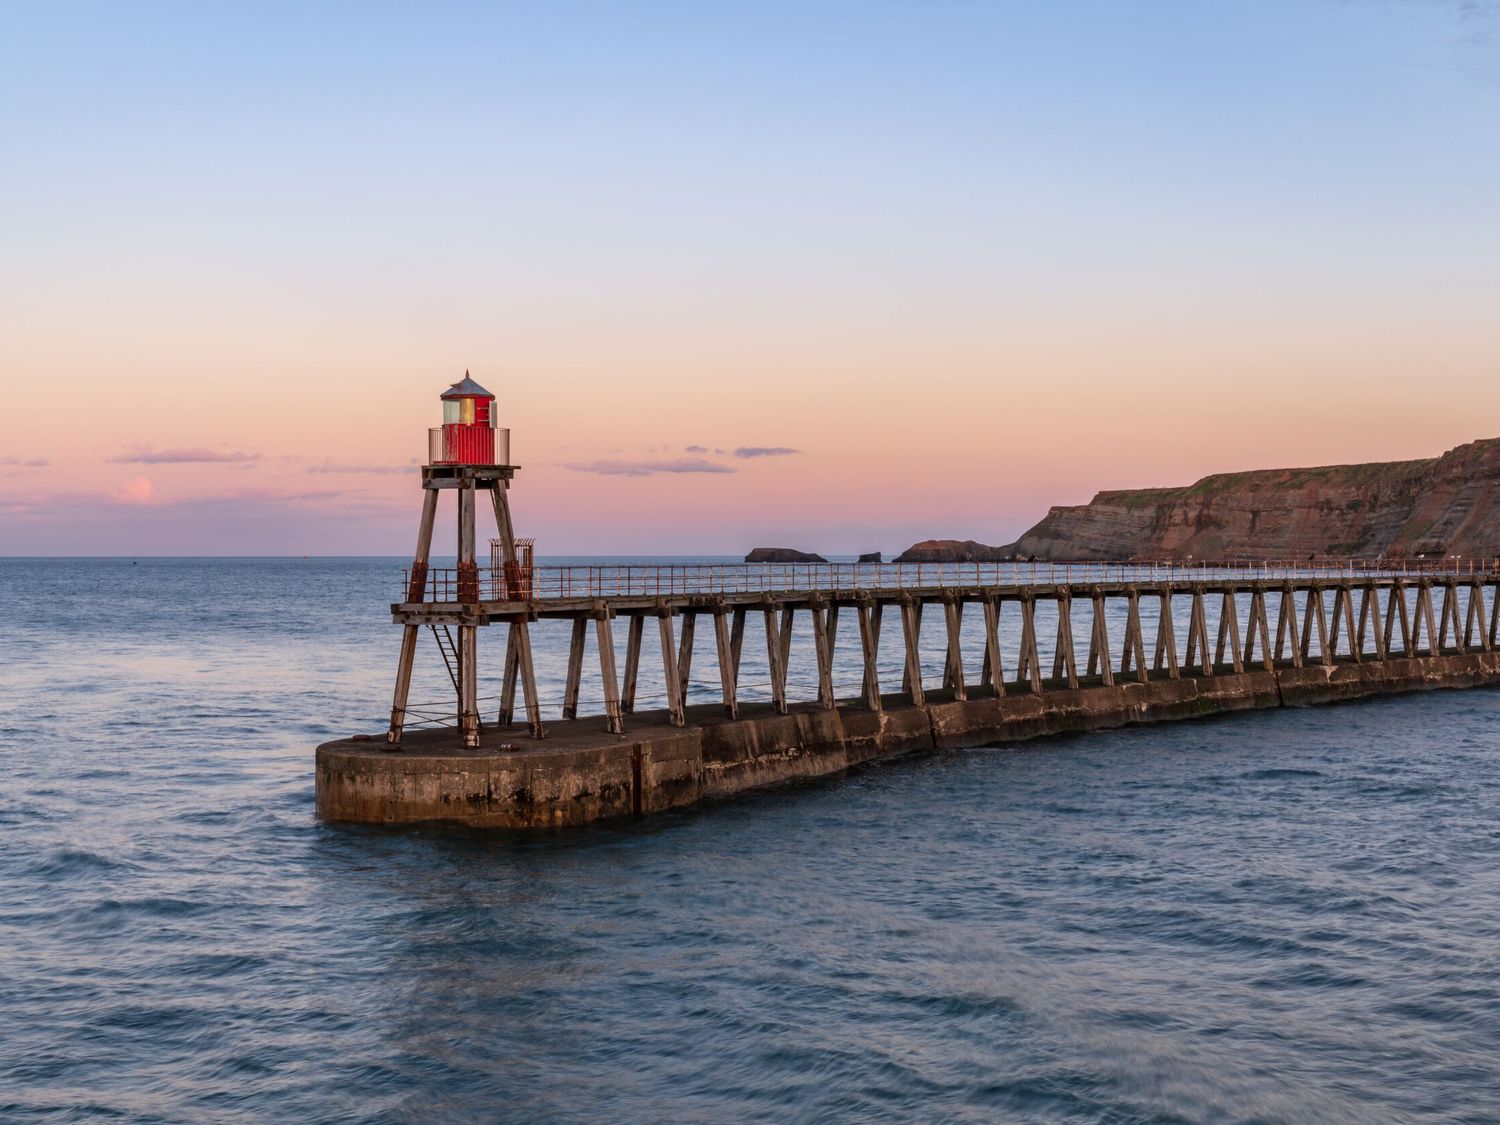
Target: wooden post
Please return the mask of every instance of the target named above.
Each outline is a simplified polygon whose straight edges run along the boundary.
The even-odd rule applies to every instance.
[[[690,675],[694,645],[697,610],[685,609],[681,611],[682,627],[678,649],[677,672],[679,687],[679,698],[684,706],[689,697]]]
[[[532,737],[538,739],[546,737],[540,713],[540,702],[536,684],[532,652],[527,621],[523,618],[515,621],[513,627],[516,631],[517,645],[523,690],[525,695],[529,730]]]
[[[947,635],[947,652],[945,662],[945,687],[951,689],[955,701],[967,700],[965,677],[961,651],[962,603],[950,592],[943,602]]]
[[[909,692],[914,705],[921,706],[925,704],[925,696],[923,690],[918,642],[920,626],[919,603],[914,603],[910,596],[903,596],[900,606],[905,648],[905,681],[904,690]]]
[[[577,617],[572,621],[571,639],[565,686],[563,709],[564,720],[577,718],[577,714],[588,622],[585,617]]]
[[[479,746],[479,718],[477,706],[477,625],[461,624],[459,628],[459,723],[463,744],[467,749]],[[475,489],[473,480],[466,480],[458,490],[459,513],[458,520],[457,595],[460,603],[471,604],[479,600],[477,568],[475,557]]]
[[[1492,604],[1491,617],[1488,632],[1488,637],[1490,649],[1500,648],[1500,585],[1490,585]]]
[[[1091,595],[1092,613],[1093,617],[1088,672],[1091,676],[1098,672],[1104,686],[1114,686],[1113,662],[1110,653],[1106,609],[1106,600],[1104,594],[1096,588]]]
[[[1393,621],[1398,621],[1400,626],[1403,656],[1414,657],[1416,640],[1413,636],[1409,608],[1406,601],[1405,583],[1398,578],[1389,591],[1384,643],[1388,653],[1392,647],[1392,629]]]
[[[1250,607],[1245,640],[1244,664],[1248,666],[1254,659],[1254,652],[1258,639],[1261,649],[1261,661],[1265,670],[1270,671],[1274,669],[1274,656],[1270,642],[1269,629],[1263,591],[1257,587],[1252,590]]]
[[[986,650],[981,678],[991,686],[997,698],[1005,695],[1003,664],[998,630],[999,622],[1000,603],[998,597],[992,594],[984,598],[983,607],[986,642]]]
[[[1172,679],[1180,679],[1180,667],[1175,639],[1172,609],[1172,590],[1170,586],[1164,586],[1160,594],[1160,613],[1154,657],[1154,667],[1159,670],[1163,667],[1163,656],[1166,655],[1168,676]]]
[[[923,603],[917,600],[913,605],[914,624],[919,646],[923,612]],[[902,692],[907,693],[913,691],[910,679],[910,664],[903,666]],[[902,613],[903,629],[906,624],[904,609]]]
[[[1439,655],[1437,631],[1435,627],[1430,580],[1423,579],[1419,589],[1417,610],[1426,628],[1428,644],[1430,655]]]
[[[1329,648],[1327,613],[1321,585],[1314,583],[1307,589],[1301,643],[1301,652],[1304,664],[1310,656],[1310,635],[1315,628],[1317,635],[1320,663],[1325,666],[1333,665],[1333,658]]]
[[[1226,639],[1229,643],[1230,665],[1234,673],[1243,673],[1245,669],[1243,651],[1238,623],[1236,591],[1232,587],[1225,589],[1222,596],[1219,625],[1217,635],[1215,663],[1222,667],[1224,663]]]
[[[1277,637],[1275,651],[1275,659],[1278,663],[1284,659],[1284,643],[1289,637],[1290,641],[1291,660],[1293,667],[1299,668],[1303,666],[1302,651],[1298,635],[1294,594],[1292,587],[1286,584],[1282,590],[1278,615]]]
[[[1065,679],[1069,688],[1075,690],[1078,686],[1078,675],[1071,620],[1071,594],[1065,591],[1059,594],[1056,600],[1058,620],[1055,648],[1053,679]]]
[[[863,689],[866,705],[878,714],[882,709],[878,669],[878,635],[872,607],[869,601],[861,600],[855,607],[859,627],[864,668]]]
[[[832,676],[832,654],[827,622],[827,609],[819,603],[810,606],[814,637],[815,656],[818,669],[818,699],[821,706],[826,709],[834,709],[836,705]]]
[[[520,664],[516,630],[513,622],[507,624],[507,643],[503,674],[501,701],[497,719],[498,726],[508,727],[514,723],[514,704]]]
[[[1355,646],[1362,652],[1364,645],[1367,620],[1371,634],[1371,642],[1377,661],[1385,661],[1388,648],[1387,634],[1382,632],[1378,588],[1372,583],[1367,583],[1362,589],[1357,641]]]
[[[1199,674],[1205,676],[1212,676],[1214,672],[1213,659],[1207,632],[1204,593],[1201,585],[1193,588],[1188,630],[1189,634],[1185,665],[1189,670],[1197,662]]]
[[[730,638],[730,661],[732,669],[732,682],[737,686],[738,681],[746,622],[747,610],[742,606],[736,606],[732,612],[732,622]]]
[[[607,731],[621,735],[624,731],[623,716],[620,703],[610,611],[605,605],[601,604],[596,609],[596,639],[599,652],[601,673],[603,684]]]
[[[728,612],[720,606],[714,610],[715,637],[725,712],[731,719],[738,718],[737,690],[738,654],[732,641]],[[742,611],[736,611],[738,630],[742,640],[744,619]]]
[[[786,682],[789,676],[790,652],[794,619],[794,607],[788,603],[781,611],[779,639],[780,639],[780,666],[784,693]]]
[[[1139,592],[1135,586],[1130,586],[1127,590],[1127,623],[1119,672],[1122,677],[1130,674],[1133,668],[1138,682],[1145,683],[1149,681],[1149,669],[1146,662],[1139,611]]]
[[[627,643],[621,705],[622,712],[626,714],[633,713],[635,701],[644,626],[644,614],[635,613],[630,616],[627,631]]]
[[[828,648],[831,665],[835,659],[840,607],[835,603],[829,603],[827,610],[827,628]]]
[[[1022,630],[1021,653],[1019,660],[1018,677],[1023,683],[1029,682],[1030,691],[1034,694],[1039,694],[1044,690],[1037,647],[1035,623],[1035,597],[1027,590],[1021,597],[1022,621]]]
[[[1476,636],[1483,652],[1492,652],[1491,642],[1485,630],[1483,585],[1478,581],[1474,581],[1470,584],[1468,601],[1465,617],[1465,647],[1473,648]]]
[[[787,714],[785,667],[782,660],[782,646],[776,619],[776,610],[768,604],[764,610],[765,626],[773,703],[774,709],[781,714]]]
[[[680,681],[678,677],[677,658],[674,641],[671,609],[663,602],[658,604],[657,611],[665,679],[668,697],[668,711],[671,724],[679,727],[685,725],[685,715]]]
[[[1340,582],[1335,588],[1335,595],[1330,624],[1329,643],[1331,658],[1336,660],[1344,622],[1348,618],[1347,641],[1352,646],[1354,633],[1352,613],[1349,609],[1350,600],[1346,583]]]
[[[403,628],[391,714],[386,740],[387,746],[396,747],[400,745],[403,732],[419,628],[417,624],[407,623]],[[406,593],[407,603],[425,601],[426,579],[438,494],[437,490],[425,489],[416,545]]]
[[[1453,635],[1453,647],[1460,656],[1466,653],[1466,647],[1463,639],[1458,607],[1459,594],[1456,583],[1450,579],[1445,585],[1441,613],[1441,623],[1439,633],[1439,650],[1447,649],[1446,637],[1450,627]]]

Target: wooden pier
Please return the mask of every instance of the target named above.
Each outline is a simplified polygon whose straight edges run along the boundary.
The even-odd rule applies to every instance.
[[[560,825],[646,812],[920,748],[1001,743],[1043,734],[1265,707],[1318,703],[1394,692],[1500,683],[1500,579],[1492,562],[1347,563],[1315,567],[1010,564],[533,568],[521,572],[508,562],[503,525],[491,568],[409,572],[393,616],[407,631],[507,627],[499,706],[492,722],[479,718],[471,643],[458,645],[456,730],[404,732],[410,668],[403,663],[386,742],[333,742],[319,749],[319,808],[330,819],[390,822],[439,818],[520,827]],[[551,620],[570,633],[560,720],[545,722],[531,657],[530,626]],[[705,643],[715,652],[721,697],[713,706],[688,706],[687,689],[694,656]],[[789,697],[788,661],[792,631],[811,632],[817,675],[805,698]],[[666,687],[666,707],[636,713],[636,687],[643,662],[656,659]],[[741,701],[741,669],[753,648],[770,679],[769,701]],[[841,638],[863,667],[857,696],[835,691],[835,652]],[[900,684],[881,682],[880,636],[894,624],[904,656]],[[924,613],[946,641],[939,666],[923,667],[921,640]],[[579,716],[580,692],[586,678],[602,687],[603,714]],[[625,618],[623,674],[617,669],[615,622]],[[523,703],[525,725],[512,725]]]

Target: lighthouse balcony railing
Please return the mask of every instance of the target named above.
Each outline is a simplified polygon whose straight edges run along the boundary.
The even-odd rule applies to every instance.
[[[432,465],[470,464],[483,465],[510,465],[510,429],[469,424],[446,424],[428,429],[428,463]]]
[[[817,591],[841,597],[860,592],[991,586],[1074,586],[1101,583],[1138,583],[1145,585],[1240,582],[1423,579],[1471,580],[1500,577],[1500,560],[1461,558],[1186,562],[1176,561],[1098,562],[1037,561],[894,563],[723,563],[562,565],[479,568],[472,577],[462,577],[456,569],[433,568],[422,576],[419,598],[408,570],[403,585],[406,600],[438,603]]]

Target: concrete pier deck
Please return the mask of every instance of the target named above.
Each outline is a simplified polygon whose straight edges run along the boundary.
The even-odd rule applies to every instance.
[[[464,748],[458,730],[409,731],[398,750],[378,741],[329,741],[316,752],[317,811],[325,820],[385,824],[443,820],[475,826],[531,829],[579,825],[613,818],[638,816],[797,779],[831,775],[870,760],[926,750],[1001,745],[1048,735],[1285,706],[1306,706],[1410,691],[1500,685],[1500,651],[1472,651],[1460,654],[1401,656],[1236,671],[1226,663],[1208,675],[1174,677],[1155,670],[1145,682],[1104,684],[1098,676],[1043,682],[1040,691],[994,694],[970,687],[967,700],[954,700],[952,691],[927,690],[920,705],[909,695],[882,695],[878,711],[861,700],[789,705],[784,715],[770,704],[742,703],[734,720],[718,704],[686,707],[684,725],[675,725],[668,711],[633,713],[624,734],[607,732],[597,716],[548,724],[546,739],[534,740],[522,729],[483,728],[477,748]]]

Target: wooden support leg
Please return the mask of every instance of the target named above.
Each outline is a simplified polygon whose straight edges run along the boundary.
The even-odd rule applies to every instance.
[[[396,747],[400,745],[403,732],[419,626],[407,623],[403,629],[392,707],[386,742],[389,747]]]
[[[1149,669],[1146,662],[1139,611],[1139,592],[1132,586],[1127,593],[1127,623],[1121,660],[1120,673],[1122,677],[1131,673],[1133,667],[1138,681],[1144,683],[1149,681]]]
[[[1394,649],[1393,625],[1399,625],[1400,633],[1400,650],[1403,656],[1410,657],[1414,655],[1414,641],[1411,630],[1410,612],[1407,602],[1405,585],[1399,582],[1387,591],[1388,600],[1384,642],[1388,653]]]
[[[1254,660],[1254,653],[1258,641],[1261,651],[1261,661],[1266,671],[1274,670],[1274,656],[1271,644],[1263,591],[1257,589],[1252,592],[1245,642],[1244,664],[1248,667]]]
[[[1065,679],[1069,688],[1075,690],[1078,686],[1078,675],[1071,620],[1071,596],[1062,593],[1056,600],[1058,619],[1054,663],[1054,679]]]
[[[1492,646],[1485,630],[1483,586],[1476,582],[1470,586],[1469,597],[1466,614],[1465,641],[1466,647],[1473,648],[1476,636],[1480,647],[1485,652],[1492,652]]]
[[[1362,652],[1364,648],[1367,622],[1370,630],[1372,647],[1377,660],[1385,661],[1387,650],[1387,633],[1382,631],[1378,589],[1372,585],[1367,585],[1362,589],[1359,625],[1356,646]]]
[[[529,732],[533,738],[541,739],[546,736],[541,716],[528,623],[524,620],[518,620],[514,624],[520,667],[522,686],[525,695]]]
[[[670,612],[664,609],[658,612],[659,629],[665,680],[668,697],[668,709],[670,722],[675,726],[685,726],[685,714],[680,682],[677,667],[677,655],[674,641],[672,619]]]
[[[690,676],[695,635],[696,611],[689,609],[682,612],[682,627],[678,649],[677,670],[679,689],[679,697],[685,706],[689,696]]]
[[[1332,659],[1337,659],[1343,623],[1349,603],[1348,590],[1343,584],[1336,587],[1329,634],[1329,648]],[[1348,617],[1351,627],[1348,631],[1348,640],[1353,642],[1352,613]]]
[[[918,601],[913,604],[913,614],[918,645],[920,645],[920,639],[923,611],[923,603]],[[903,666],[902,692],[909,693],[913,690],[910,678],[910,664]],[[904,609],[902,613],[903,629],[906,625],[906,617]]]
[[[952,691],[954,701],[967,700],[965,677],[962,659],[961,636],[963,604],[955,599],[950,599],[944,602],[945,623],[947,632],[947,652],[945,662],[945,686]]]
[[[1491,585],[1490,590],[1492,605],[1490,622],[1488,631],[1489,647],[1493,650],[1500,647],[1500,585]]]
[[[1442,622],[1440,628],[1439,650],[1447,650],[1446,636],[1451,626],[1452,638],[1452,647],[1462,656],[1466,650],[1462,634],[1458,604],[1460,595],[1457,584],[1451,581],[1445,584],[1442,609]]]
[[[502,727],[512,726],[514,719],[514,705],[520,669],[520,662],[515,625],[512,623],[507,626],[507,644],[504,662],[501,701],[496,723]]]
[[[599,610],[596,619],[596,641],[599,652],[601,675],[603,686],[607,729],[610,733],[622,734],[624,730],[623,715],[620,702],[611,619],[607,610]]]
[[[905,599],[901,604],[901,613],[905,651],[905,685],[904,690],[910,693],[913,704],[920,706],[925,704],[920,663],[919,644],[920,619],[919,614],[920,604]]]
[[[1290,656],[1293,666],[1300,668],[1303,664],[1301,647],[1298,635],[1294,594],[1289,587],[1282,591],[1279,607],[1275,658],[1278,662],[1285,659],[1283,645],[1285,640],[1290,639]]]
[[[1206,623],[1206,610],[1203,591],[1196,588],[1192,594],[1190,614],[1188,650],[1184,666],[1191,669],[1196,662],[1199,674],[1203,676],[1213,676],[1214,667]]]
[[[1093,636],[1090,647],[1097,650],[1097,670],[1104,686],[1113,686],[1114,680],[1113,663],[1111,659],[1105,596],[1101,593],[1092,594]],[[1090,658],[1089,675],[1095,674],[1094,654]]]
[[[464,747],[474,748],[479,745],[480,724],[477,703],[477,626],[461,625],[459,629],[460,711],[460,728]]]
[[[738,717],[737,690],[738,659],[732,642],[728,611],[718,608],[714,613],[715,638],[725,713],[732,719]],[[743,633],[743,616],[739,615],[741,638]]]
[[[992,596],[986,598],[983,603],[986,648],[982,678],[992,689],[997,697],[1003,697],[1005,693],[1003,663],[999,638],[999,616],[1000,604],[998,598]]]
[[[398,747],[402,739],[419,626],[407,623],[403,630],[391,716],[386,738],[388,747]],[[438,495],[437,490],[424,490],[423,504],[406,597],[407,603],[418,603],[425,600],[426,582]]]
[[[644,626],[644,615],[638,613],[630,616],[628,624],[625,665],[621,704],[622,713],[627,714],[633,713],[636,695]]]
[[[742,607],[736,607],[732,613],[732,622],[729,646],[729,651],[732,681],[737,689],[746,623],[747,610]]]
[[[1342,618],[1344,623],[1347,643],[1351,650],[1351,654],[1356,663],[1362,662],[1362,651],[1353,644],[1356,632],[1354,617],[1354,597],[1352,588],[1345,586],[1341,588],[1344,594]],[[1331,644],[1336,656],[1338,646],[1336,638]]]
[[[826,709],[833,709],[836,705],[832,676],[832,655],[827,624],[827,608],[815,605],[811,609],[816,662],[818,666],[818,699],[821,706]]]
[[[1433,602],[1430,585],[1425,582],[1419,591],[1419,609],[1423,616],[1426,629],[1429,652],[1433,655],[1439,655],[1437,628],[1435,628]]]
[[[1160,615],[1157,636],[1154,667],[1159,670],[1163,667],[1163,657],[1166,657],[1166,668],[1170,679],[1180,679],[1180,666],[1175,638],[1172,609],[1172,594],[1169,586],[1160,595]]]
[[[1327,612],[1321,587],[1312,587],[1307,593],[1306,616],[1311,618],[1312,629],[1316,630],[1320,661],[1325,667],[1333,664],[1333,655],[1330,649],[1328,631]],[[1309,652],[1309,628],[1305,620],[1301,647],[1306,661]]]
[[[1230,665],[1234,673],[1244,673],[1243,649],[1239,630],[1236,592],[1232,589],[1227,589],[1222,596],[1219,624],[1217,638],[1215,663],[1222,667],[1225,663],[1224,659],[1226,639],[1229,643]]]
[[[779,636],[780,642],[780,666],[784,693],[787,680],[789,676],[790,658],[790,652],[794,619],[794,608],[786,605],[781,611]]]
[[[776,618],[776,610],[768,607],[764,611],[765,624],[773,706],[776,711],[781,714],[787,714],[785,667],[782,660],[782,644]]]
[[[1037,646],[1035,622],[1035,598],[1026,596],[1021,599],[1022,617],[1022,634],[1019,676],[1024,676],[1032,694],[1040,694],[1043,690],[1043,683]]]
[[[570,649],[566,677],[564,699],[562,715],[565,720],[575,719],[577,715],[588,622],[583,616],[573,619],[572,625]]]
[[[831,664],[834,660],[836,652],[836,642],[838,631],[840,608],[836,603],[828,606],[827,617],[827,629],[828,647]]]
[[[878,669],[878,636],[876,632],[871,604],[862,602],[854,606],[860,631],[861,646],[864,666],[863,691],[866,704],[872,711],[878,712],[882,711]]]

